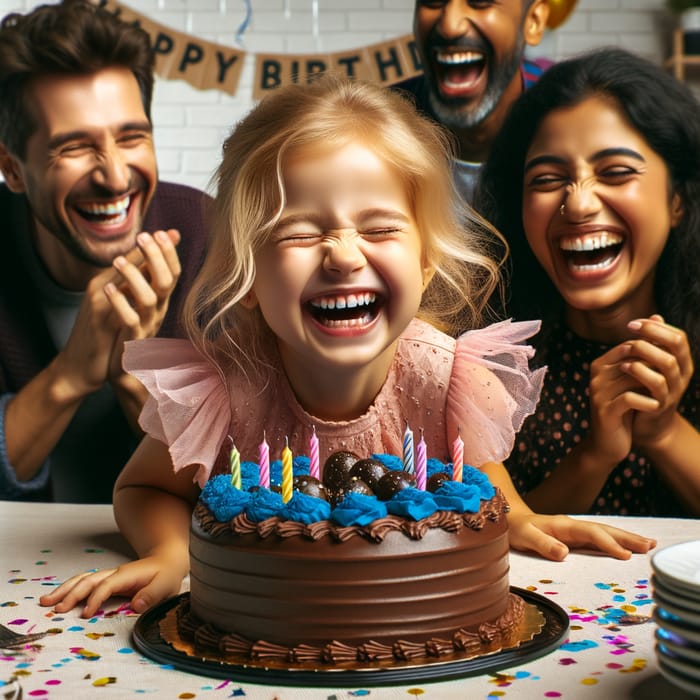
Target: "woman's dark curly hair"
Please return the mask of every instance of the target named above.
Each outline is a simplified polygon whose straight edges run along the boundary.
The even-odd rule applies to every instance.
[[[661,68],[642,58],[617,48],[602,48],[555,65],[514,104],[494,144],[491,155],[484,167],[477,199],[477,209],[502,232],[510,246],[507,313],[520,318],[542,318],[544,327],[537,344],[545,348],[547,331],[561,315],[564,301],[531,251],[523,231],[522,216],[524,165],[527,152],[544,118],[554,110],[574,106],[592,96],[599,95],[614,99],[631,125],[663,160],[669,170],[671,190],[680,195],[683,207],[682,219],[672,231],[656,269],[655,296],[658,309],[668,322],[687,332],[696,363],[700,355],[700,276],[697,262],[700,257],[700,105],[690,90]]]

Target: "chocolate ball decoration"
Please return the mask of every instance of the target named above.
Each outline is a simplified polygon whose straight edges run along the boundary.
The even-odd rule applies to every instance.
[[[451,481],[451,476],[444,472],[440,472],[432,475],[428,480],[426,487],[426,491],[433,493],[437,491],[442,485],[446,481]]]
[[[374,495],[373,491],[367,483],[361,479],[357,478],[351,478],[350,482],[344,485],[343,490],[344,494],[353,493],[357,493],[365,495]]]
[[[375,496],[374,491],[362,480],[356,477],[350,477],[349,481],[345,482],[339,489],[331,493],[331,503],[332,507],[335,507],[344,500],[345,496],[351,493],[356,493],[369,496]]]
[[[388,469],[381,461],[373,458],[361,459],[355,463],[350,472],[350,476],[360,478],[370,489],[375,490],[380,479],[387,473]]]
[[[375,490],[377,497],[381,500],[389,500],[398,492],[409,487],[415,487],[415,476],[409,473],[401,470],[389,470],[379,481]]]
[[[332,491],[337,491],[343,487],[345,483],[350,481],[350,472],[355,463],[360,460],[360,457],[354,453],[349,451],[338,451],[331,454],[326,461],[323,468],[322,479],[326,488]]]
[[[326,501],[330,501],[330,496],[324,484],[314,477],[306,474],[302,474],[293,477],[293,489],[307,495],[322,499]]]

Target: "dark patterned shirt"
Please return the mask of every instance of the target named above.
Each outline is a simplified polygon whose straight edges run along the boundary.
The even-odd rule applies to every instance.
[[[546,479],[561,459],[585,437],[589,428],[589,387],[591,362],[613,347],[580,338],[559,324],[548,339],[546,350],[537,358],[549,367],[537,411],[526,420],[516,439],[515,447],[506,465],[519,492],[524,495]],[[633,448],[628,457],[613,470],[589,510],[589,514],[638,515],[683,517],[690,515],[660,476],[652,463],[644,454]],[[696,372],[682,400],[679,411],[696,429],[700,423],[700,378]]]

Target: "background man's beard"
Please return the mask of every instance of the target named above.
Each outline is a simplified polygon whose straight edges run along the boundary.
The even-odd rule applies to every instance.
[[[430,89],[430,102],[431,108],[440,123],[451,129],[462,130],[467,130],[476,128],[490,115],[498,102],[500,95],[495,94],[489,89],[480,102],[477,108],[472,111],[468,111],[461,105],[444,103],[442,96]]]

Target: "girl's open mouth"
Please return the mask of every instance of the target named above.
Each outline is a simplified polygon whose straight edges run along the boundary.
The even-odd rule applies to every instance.
[[[376,319],[382,304],[376,292],[366,292],[328,295],[311,299],[306,305],[313,318],[320,324],[329,328],[349,328],[366,326]]]
[[[604,269],[611,266],[618,257],[624,244],[624,239],[620,234],[609,232],[602,232],[588,235],[561,239],[559,243],[560,248],[563,253],[569,268],[576,272],[589,272]]]

